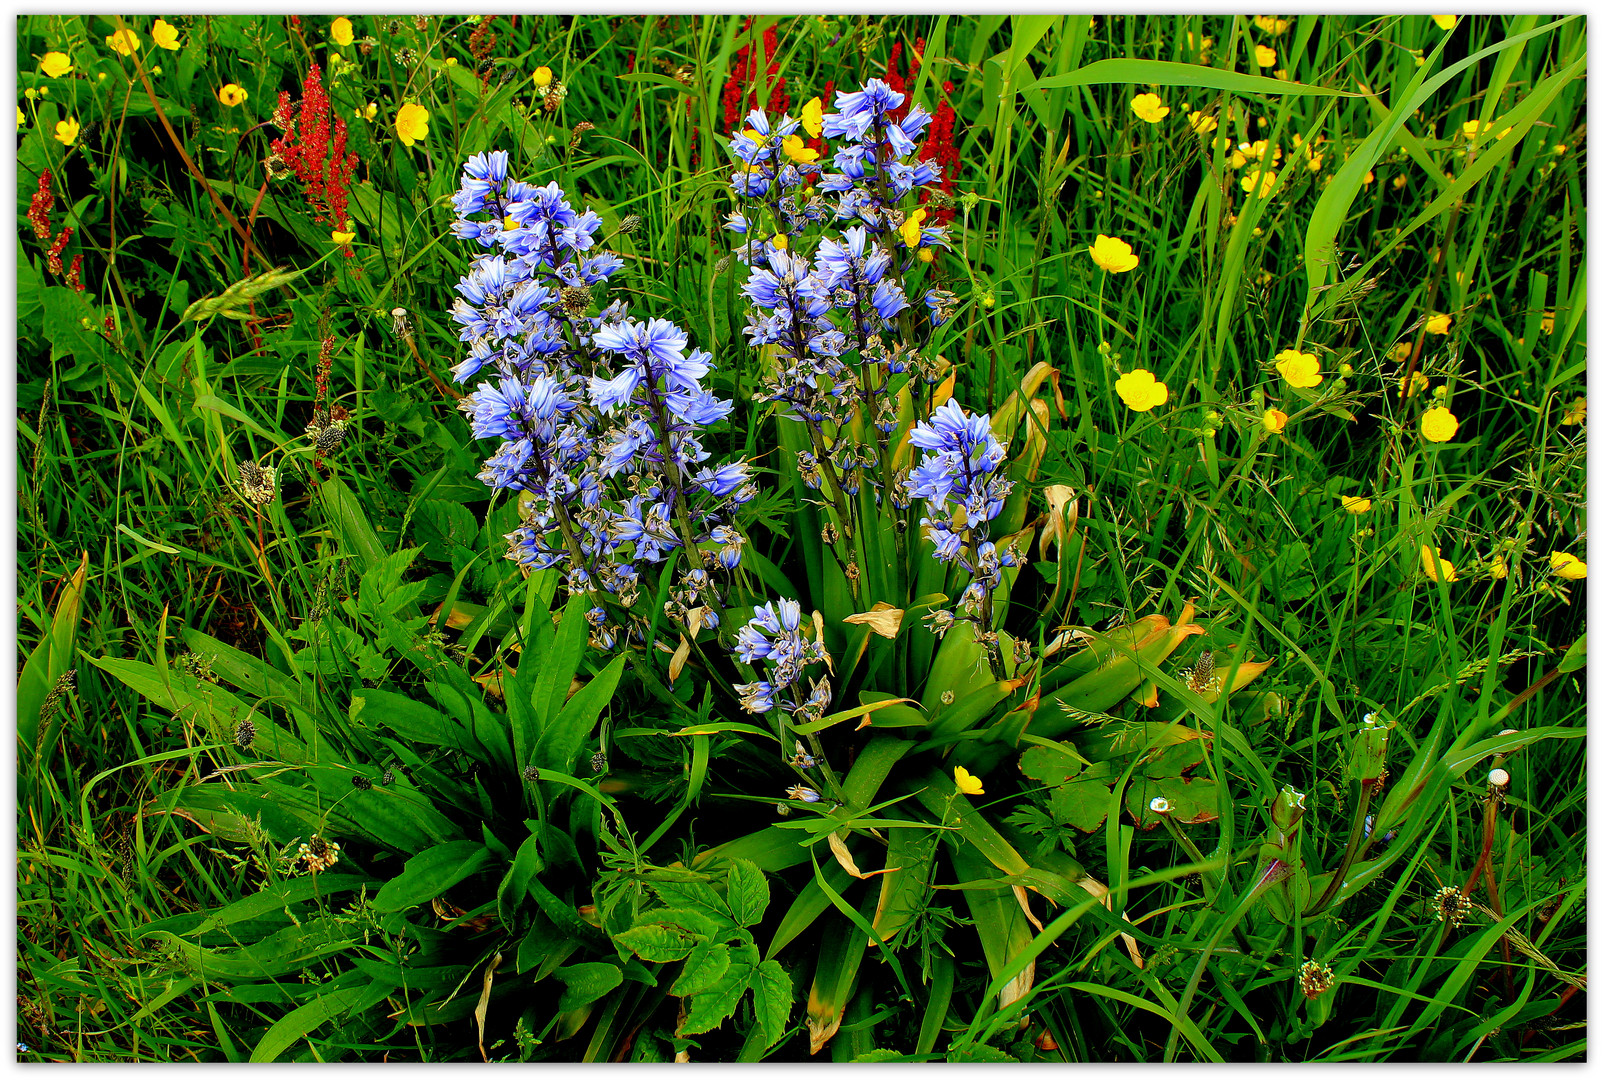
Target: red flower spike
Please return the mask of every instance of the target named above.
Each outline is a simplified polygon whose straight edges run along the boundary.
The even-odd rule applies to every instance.
[[[304,81],[302,98],[297,115],[287,93],[281,93],[273,123],[283,128],[285,134],[271,144],[272,148],[299,179],[316,222],[329,224],[333,229],[344,229],[350,184],[359,158],[346,150],[347,130],[343,120],[332,118],[330,102],[322,83],[320,67],[314,63]],[[354,253],[346,246],[345,257],[351,257]]]
[[[50,217],[54,204],[52,185],[53,175],[48,169],[40,174],[37,191],[31,199],[28,220],[32,226],[38,239],[42,241],[50,239],[51,233]]]

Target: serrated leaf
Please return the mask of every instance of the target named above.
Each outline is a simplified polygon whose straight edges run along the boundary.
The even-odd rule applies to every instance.
[[[668,992],[674,996],[686,997],[708,990],[717,984],[727,973],[731,964],[729,946],[713,942],[704,942],[693,948],[685,961],[684,968]]]
[[[569,965],[552,972],[552,976],[563,983],[565,988],[558,1003],[558,1011],[564,1012],[596,1002],[622,984],[623,971],[616,964],[596,962]]]
[[[732,923],[733,916],[725,899],[709,885],[698,882],[663,882],[653,881],[650,886],[662,902],[672,908],[689,908],[702,911],[715,919]]]
[[[650,923],[636,926],[615,936],[615,942],[647,961],[665,963],[685,959],[689,954],[704,938],[688,931],[680,926],[661,923]]]
[[[947,1061],[953,1063],[997,1064],[1002,1063],[1017,1063],[1019,1059],[996,1048],[983,1044],[978,1044],[959,1051],[954,1051],[947,1056]]]
[[[767,960],[758,966],[752,985],[753,1001],[757,1020],[764,1034],[763,1049],[770,1047],[787,1031],[794,1002],[793,982],[787,971],[775,960]]]
[[[753,926],[760,922],[770,899],[769,887],[762,872],[754,863],[744,859],[736,859],[732,862],[728,882],[728,906],[736,922],[742,926]]]
[[[732,1015],[755,975],[758,954],[754,946],[746,944],[730,950],[730,965],[722,980],[714,986],[691,997],[689,1011],[678,1031],[679,1035],[701,1034],[713,1030]]]

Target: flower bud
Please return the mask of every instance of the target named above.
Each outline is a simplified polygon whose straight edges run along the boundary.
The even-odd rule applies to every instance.
[[[1504,769],[1496,768],[1491,770],[1488,776],[1488,781],[1491,787],[1497,789],[1505,788],[1510,783],[1510,774]]]
[[[1298,792],[1287,784],[1271,806],[1271,817],[1274,824],[1287,838],[1295,831],[1305,812],[1305,794]]]
[[[1366,784],[1379,782],[1386,774],[1385,764],[1389,732],[1389,726],[1378,721],[1376,714],[1370,713],[1363,718],[1363,724],[1351,744],[1348,768],[1351,777]]]

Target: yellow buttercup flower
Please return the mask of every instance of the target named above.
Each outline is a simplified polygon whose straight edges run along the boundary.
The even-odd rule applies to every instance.
[[[788,235],[780,233],[773,236],[770,242],[773,247],[779,250],[788,250]]]
[[[397,114],[395,124],[396,133],[402,143],[408,147],[428,136],[430,116],[429,112],[422,106],[414,103],[407,103],[402,105]]]
[[[332,242],[339,245],[349,245],[354,239],[356,234],[352,231],[348,231],[333,230],[331,233]]]
[[[1421,560],[1424,573],[1433,581],[1439,581],[1443,579],[1447,582],[1452,582],[1458,579],[1452,562],[1439,555],[1427,545],[1422,545],[1421,550]]]
[[[1323,379],[1317,357],[1313,354],[1300,352],[1295,349],[1286,349],[1275,355],[1275,366],[1281,375],[1291,386],[1299,388],[1311,388],[1319,385]]]
[[[814,97],[803,106],[801,117],[803,128],[811,138],[820,138],[822,129],[823,104],[820,98]]]
[[[52,79],[60,77],[72,71],[73,65],[71,60],[66,54],[59,52],[47,52],[41,59],[40,65],[43,74]]]
[[[954,770],[954,778],[956,786],[959,792],[965,795],[983,795],[984,791],[981,779],[971,774],[963,766],[956,766]]]
[[[1098,234],[1096,242],[1088,250],[1094,262],[1109,273],[1122,273],[1133,269],[1138,265],[1139,257],[1133,254],[1131,246],[1122,240]]]
[[[354,39],[353,23],[346,17],[338,17],[331,24],[329,30],[329,37],[335,44],[342,48],[352,46]]]
[[[1561,425],[1582,425],[1586,423],[1587,415],[1587,402],[1586,397],[1582,396],[1576,399],[1567,406],[1560,420]]]
[[[1436,313],[1431,315],[1425,324],[1424,330],[1428,333],[1438,335],[1444,335],[1450,332],[1451,324],[1451,315],[1443,313]]]
[[[1506,560],[1503,555],[1499,554],[1494,556],[1488,566],[1488,572],[1491,578],[1499,580],[1507,578],[1508,572],[1508,568]]]
[[[17,108],[17,123],[19,131],[25,125],[26,121],[25,115],[20,105]]]
[[[1424,373],[1415,370],[1409,379],[1405,374],[1399,378],[1399,395],[1405,399],[1428,390],[1430,386],[1430,381]]]
[[[1553,552],[1550,557],[1550,567],[1552,572],[1562,579],[1571,581],[1584,579],[1587,575],[1587,564],[1573,555],[1562,552]]]
[[[1262,425],[1267,432],[1277,434],[1283,432],[1288,423],[1289,418],[1287,414],[1278,408],[1268,408],[1261,418]]]
[[[70,147],[75,142],[81,130],[79,122],[73,116],[58,122],[55,126],[55,139],[65,145]]]
[[[1187,119],[1192,130],[1198,134],[1206,134],[1216,130],[1218,126],[1216,118],[1204,114],[1198,110],[1189,112]]]
[[[248,97],[248,93],[237,84],[230,83],[223,86],[218,92],[218,99],[224,106],[233,107],[243,103]]]
[[[536,87],[542,89],[549,87],[553,79],[553,74],[551,69],[547,66],[540,66],[535,71],[533,75],[533,80]]]
[[[1420,418],[1420,433],[1427,441],[1439,443],[1450,441],[1456,434],[1459,428],[1459,421],[1447,407],[1438,405],[1424,412]]]
[[[1254,47],[1255,58],[1258,66],[1265,68],[1271,68],[1276,64],[1277,54],[1275,50],[1265,45],[1259,44]]]
[[[123,56],[128,56],[141,48],[141,43],[137,34],[132,29],[122,29],[105,38],[107,45],[114,51]]]
[[[1144,93],[1135,96],[1131,103],[1132,110],[1137,117],[1146,122],[1154,124],[1160,123],[1170,113],[1170,109],[1162,104],[1160,96],[1154,93]]]
[[[1168,399],[1168,387],[1146,369],[1138,368],[1119,377],[1115,384],[1115,390],[1126,406],[1133,412],[1147,412],[1156,407],[1165,404]]]
[[[1289,28],[1289,21],[1271,16],[1257,16],[1254,20],[1255,25],[1264,32],[1272,36],[1282,36]]]
[[[152,40],[156,46],[168,51],[177,51],[181,47],[177,29],[163,19],[158,19],[151,29]]]
[[[1340,499],[1342,506],[1349,514],[1358,515],[1368,513],[1372,508],[1372,500],[1365,498],[1342,495]]]
[[[378,106],[373,102],[368,102],[360,115],[365,119],[369,121],[373,120],[376,116],[378,111]]]
[[[1241,176],[1241,187],[1248,193],[1255,192],[1258,198],[1265,198],[1270,194],[1277,184],[1277,173],[1259,168]]]
[[[934,248],[920,248],[918,251],[918,257],[920,261],[931,264],[934,259]]]
[[[921,240],[921,225],[927,216],[927,210],[922,207],[908,215],[900,227],[900,233],[908,249],[915,249],[919,247]]]
[[[1440,29],[1447,31],[1454,29],[1458,21],[1457,15],[1432,15],[1431,18]]]
[[[819,150],[805,147],[804,140],[798,135],[791,135],[784,138],[781,144],[782,152],[792,161],[798,164],[810,164],[817,161],[819,156]]]

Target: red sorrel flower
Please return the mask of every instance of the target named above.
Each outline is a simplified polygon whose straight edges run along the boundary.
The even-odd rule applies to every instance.
[[[346,154],[347,129],[343,120],[331,119],[330,101],[322,85],[320,67],[314,63],[304,81],[302,98],[298,110],[293,106],[288,92],[281,92],[272,122],[286,133],[271,144],[272,149],[300,180],[316,222],[329,224],[333,229],[344,229],[349,186],[358,157],[353,153]],[[345,255],[350,258],[352,251],[346,246]]]
[[[751,45],[747,44],[738,50],[722,93],[725,127],[731,133],[736,132],[746,112],[759,106],[756,87],[758,75],[750,58]],[[786,91],[786,78],[780,77],[775,82],[766,104],[767,112],[777,115],[787,112],[791,101]],[[773,77],[778,73],[776,28],[770,26],[763,33],[763,56],[769,61],[766,66],[766,76]],[[752,19],[748,15],[740,34],[748,32]]]
[[[939,189],[948,195],[954,192],[954,183],[961,171],[960,155],[954,141],[955,114],[948,97],[955,89],[950,81],[943,83],[943,97],[934,114],[926,140],[920,153],[920,159],[931,161],[940,166],[941,174],[938,184]],[[944,224],[950,221],[954,213],[953,207],[945,206],[933,210],[930,216],[937,223]],[[920,194],[920,202],[928,202],[929,191],[925,188]]]
[[[52,188],[52,173],[47,169],[40,176],[36,193],[32,196],[28,218],[38,239],[42,241],[50,239],[51,233],[50,217],[54,204],[54,196]]]

